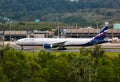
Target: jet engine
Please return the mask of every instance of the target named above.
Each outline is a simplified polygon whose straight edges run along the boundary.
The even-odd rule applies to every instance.
[[[46,43],[45,45],[44,43],[44,48],[46,49],[55,48],[59,46],[55,44],[50,44]]]

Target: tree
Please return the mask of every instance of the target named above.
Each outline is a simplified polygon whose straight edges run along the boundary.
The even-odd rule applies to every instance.
[[[50,77],[49,82],[54,82],[52,81],[59,82],[68,82],[69,78],[68,76],[70,69],[70,64],[67,59],[66,56],[60,56],[56,58],[51,60],[47,63],[48,72],[50,73]]]
[[[105,51],[101,49],[101,46],[99,45],[95,45],[95,47],[92,51],[91,49],[91,56],[95,65],[96,70],[95,75],[97,77],[98,68],[99,64],[99,58],[106,56],[105,55]]]
[[[55,57],[54,55],[49,52],[46,52],[43,50],[39,52],[37,57],[36,58],[36,62],[40,64],[43,69],[45,67],[47,62]]]
[[[9,82],[9,80],[6,75],[5,75],[2,67],[1,66],[0,64],[0,81],[3,82]]]
[[[104,82],[102,81],[107,82],[118,82],[115,77],[116,77],[114,66],[113,60],[112,59],[108,57],[103,57],[105,58],[101,58],[99,62],[98,72],[97,73],[96,82]],[[116,61],[116,60],[115,59],[115,61]],[[118,74],[117,73],[117,75],[118,75]]]
[[[115,76],[114,82],[119,82],[120,80],[120,53],[119,56],[113,59],[112,58],[113,63],[113,67],[115,72],[114,76]]]

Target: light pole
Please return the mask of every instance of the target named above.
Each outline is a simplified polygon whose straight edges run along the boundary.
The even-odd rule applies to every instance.
[[[12,21],[9,22],[10,34],[10,43],[11,41],[11,25]]]
[[[57,36],[58,34],[58,39],[59,37],[59,31],[60,29],[59,28],[58,17],[56,17],[56,21],[58,33]]]
[[[9,19],[10,18],[4,17],[4,20],[8,23],[9,31],[9,41],[11,41],[11,23],[12,23],[14,22]]]
[[[9,23],[10,31],[10,43],[11,41],[11,27]]]
[[[4,47],[4,33],[2,29],[1,34],[0,45]],[[4,23],[0,23],[0,24],[3,30],[4,25],[2,24]]]

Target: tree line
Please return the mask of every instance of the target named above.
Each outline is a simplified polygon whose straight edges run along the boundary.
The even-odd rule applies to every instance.
[[[100,7],[101,8],[106,8],[119,9],[120,7],[120,2],[119,0],[113,1],[115,0],[105,0],[107,1],[101,0],[93,0],[95,1],[87,0],[78,0],[74,1],[68,0],[0,0],[0,20],[2,16],[3,17],[8,17],[15,20],[24,21],[32,21],[37,18],[39,18],[43,20],[43,21],[47,21],[47,17],[45,16],[51,14],[55,15],[50,18],[53,20],[52,18],[57,16],[60,17],[61,17],[60,13],[71,12],[75,12],[79,10],[86,9],[91,9],[91,10],[95,8],[97,8],[98,11]]]
[[[7,45],[8,46],[1,46],[0,49],[0,81],[3,82],[119,82],[120,80],[120,55],[117,57],[112,58],[105,55],[105,51],[103,50],[102,50],[101,46],[96,45],[94,49],[92,50],[90,50],[83,48],[80,49],[80,53],[61,53],[59,54],[47,52],[43,50],[40,51],[35,55],[28,53],[24,53],[23,51],[19,51],[12,48]]]

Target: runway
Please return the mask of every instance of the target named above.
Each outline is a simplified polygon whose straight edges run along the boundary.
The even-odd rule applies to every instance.
[[[41,50],[44,50],[48,52],[80,52],[80,48],[84,48],[79,46],[74,47],[70,46],[71,47],[67,47],[66,46],[67,50],[57,50],[57,48],[48,49],[44,49],[43,46],[24,46],[24,50],[22,51],[29,51],[34,52],[32,51],[37,52]],[[101,44],[102,49],[103,49],[107,52],[120,52],[120,43],[104,43],[106,44]],[[9,45],[17,50],[21,50],[21,47],[15,44],[15,42],[6,42],[3,44],[7,45],[5,44],[9,44]],[[91,46],[87,47],[83,47],[89,49],[93,49],[94,47],[95,46]]]
[[[78,49],[74,50],[46,50],[44,51],[51,52],[80,52],[80,50]],[[120,49],[103,49],[107,52],[120,52]]]

